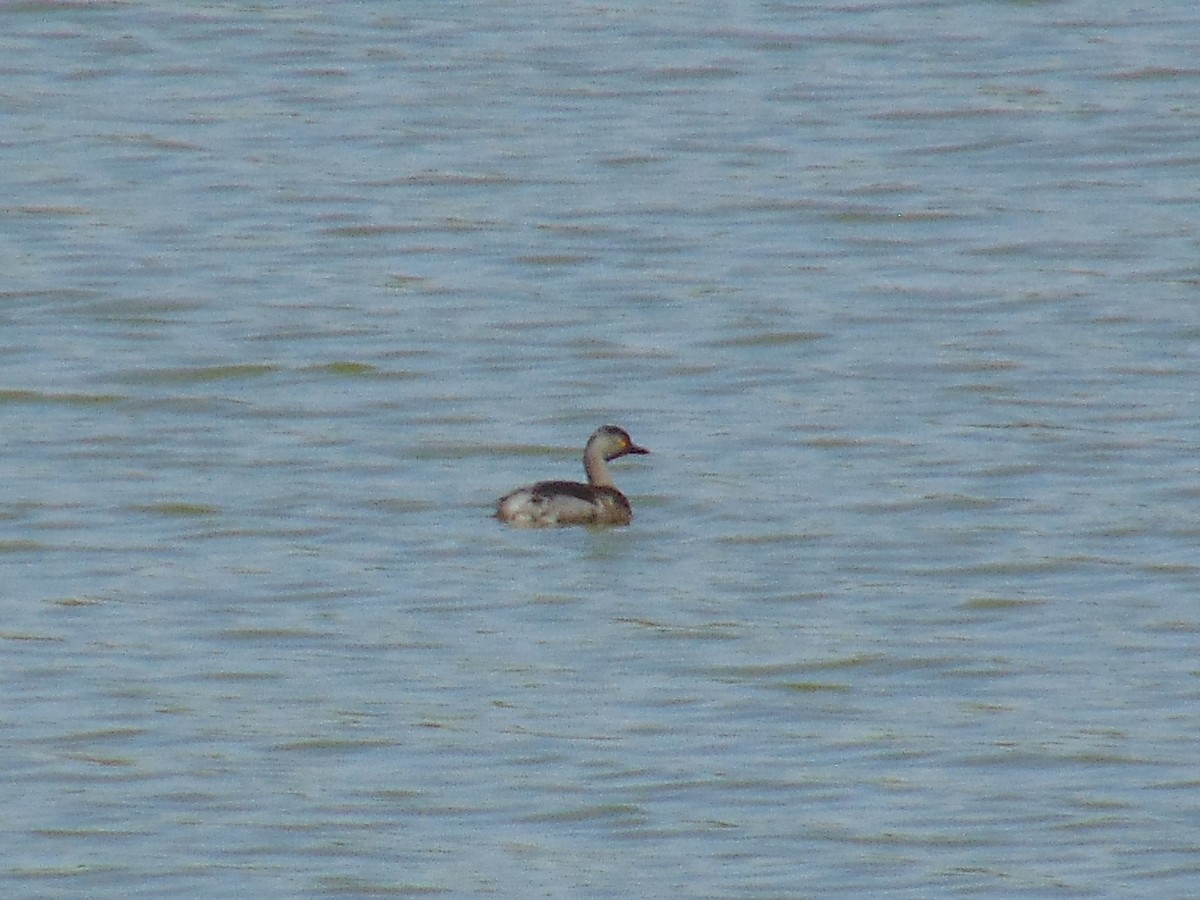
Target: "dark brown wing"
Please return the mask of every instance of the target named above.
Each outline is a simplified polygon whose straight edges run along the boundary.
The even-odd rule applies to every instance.
[[[538,498],[550,498],[557,495],[567,495],[588,502],[593,502],[598,494],[598,490],[592,486],[578,482],[564,481],[543,481],[530,486],[529,490]]]

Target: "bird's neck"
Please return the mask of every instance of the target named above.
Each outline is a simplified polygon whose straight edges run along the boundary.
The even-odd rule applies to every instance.
[[[606,463],[601,452],[595,448],[588,448],[584,455],[584,465],[589,484],[594,487],[615,487]]]

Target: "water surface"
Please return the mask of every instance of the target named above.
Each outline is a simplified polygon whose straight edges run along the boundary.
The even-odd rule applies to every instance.
[[[1014,4],[312,4],[14,3],[0,6],[0,188],[0,476],[0,670],[5,781],[0,886],[17,897],[489,895],[511,897],[1189,896],[1200,873],[1197,431],[1197,13],[1182,1],[1123,8],[1073,0]],[[579,477],[582,441],[611,420],[654,453],[613,467],[638,516],[628,530],[509,531],[489,517],[494,497],[533,478]]]

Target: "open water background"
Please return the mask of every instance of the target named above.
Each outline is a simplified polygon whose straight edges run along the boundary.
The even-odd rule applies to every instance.
[[[1200,11],[1187,2],[557,2],[171,3],[0,3],[0,809],[0,893],[7,897],[484,896],[511,897],[1188,897],[1200,882]],[[614,467],[638,514],[628,530],[512,531],[488,518],[495,496],[538,477],[578,477],[583,439],[612,420],[655,453]]]

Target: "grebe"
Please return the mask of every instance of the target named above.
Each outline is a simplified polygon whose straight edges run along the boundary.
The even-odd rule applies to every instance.
[[[625,429],[606,424],[595,431],[588,440],[584,453],[584,466],[589,484],[566,481],[545,481],[519,488],[502,497],[497,504],[496,517],[502,521],[519,526],[583,525],[628,525],[632,519],[632,510],[628,500],[615,486],[605,462],[630,454],[649,454],[648,450],[634,444]]]

